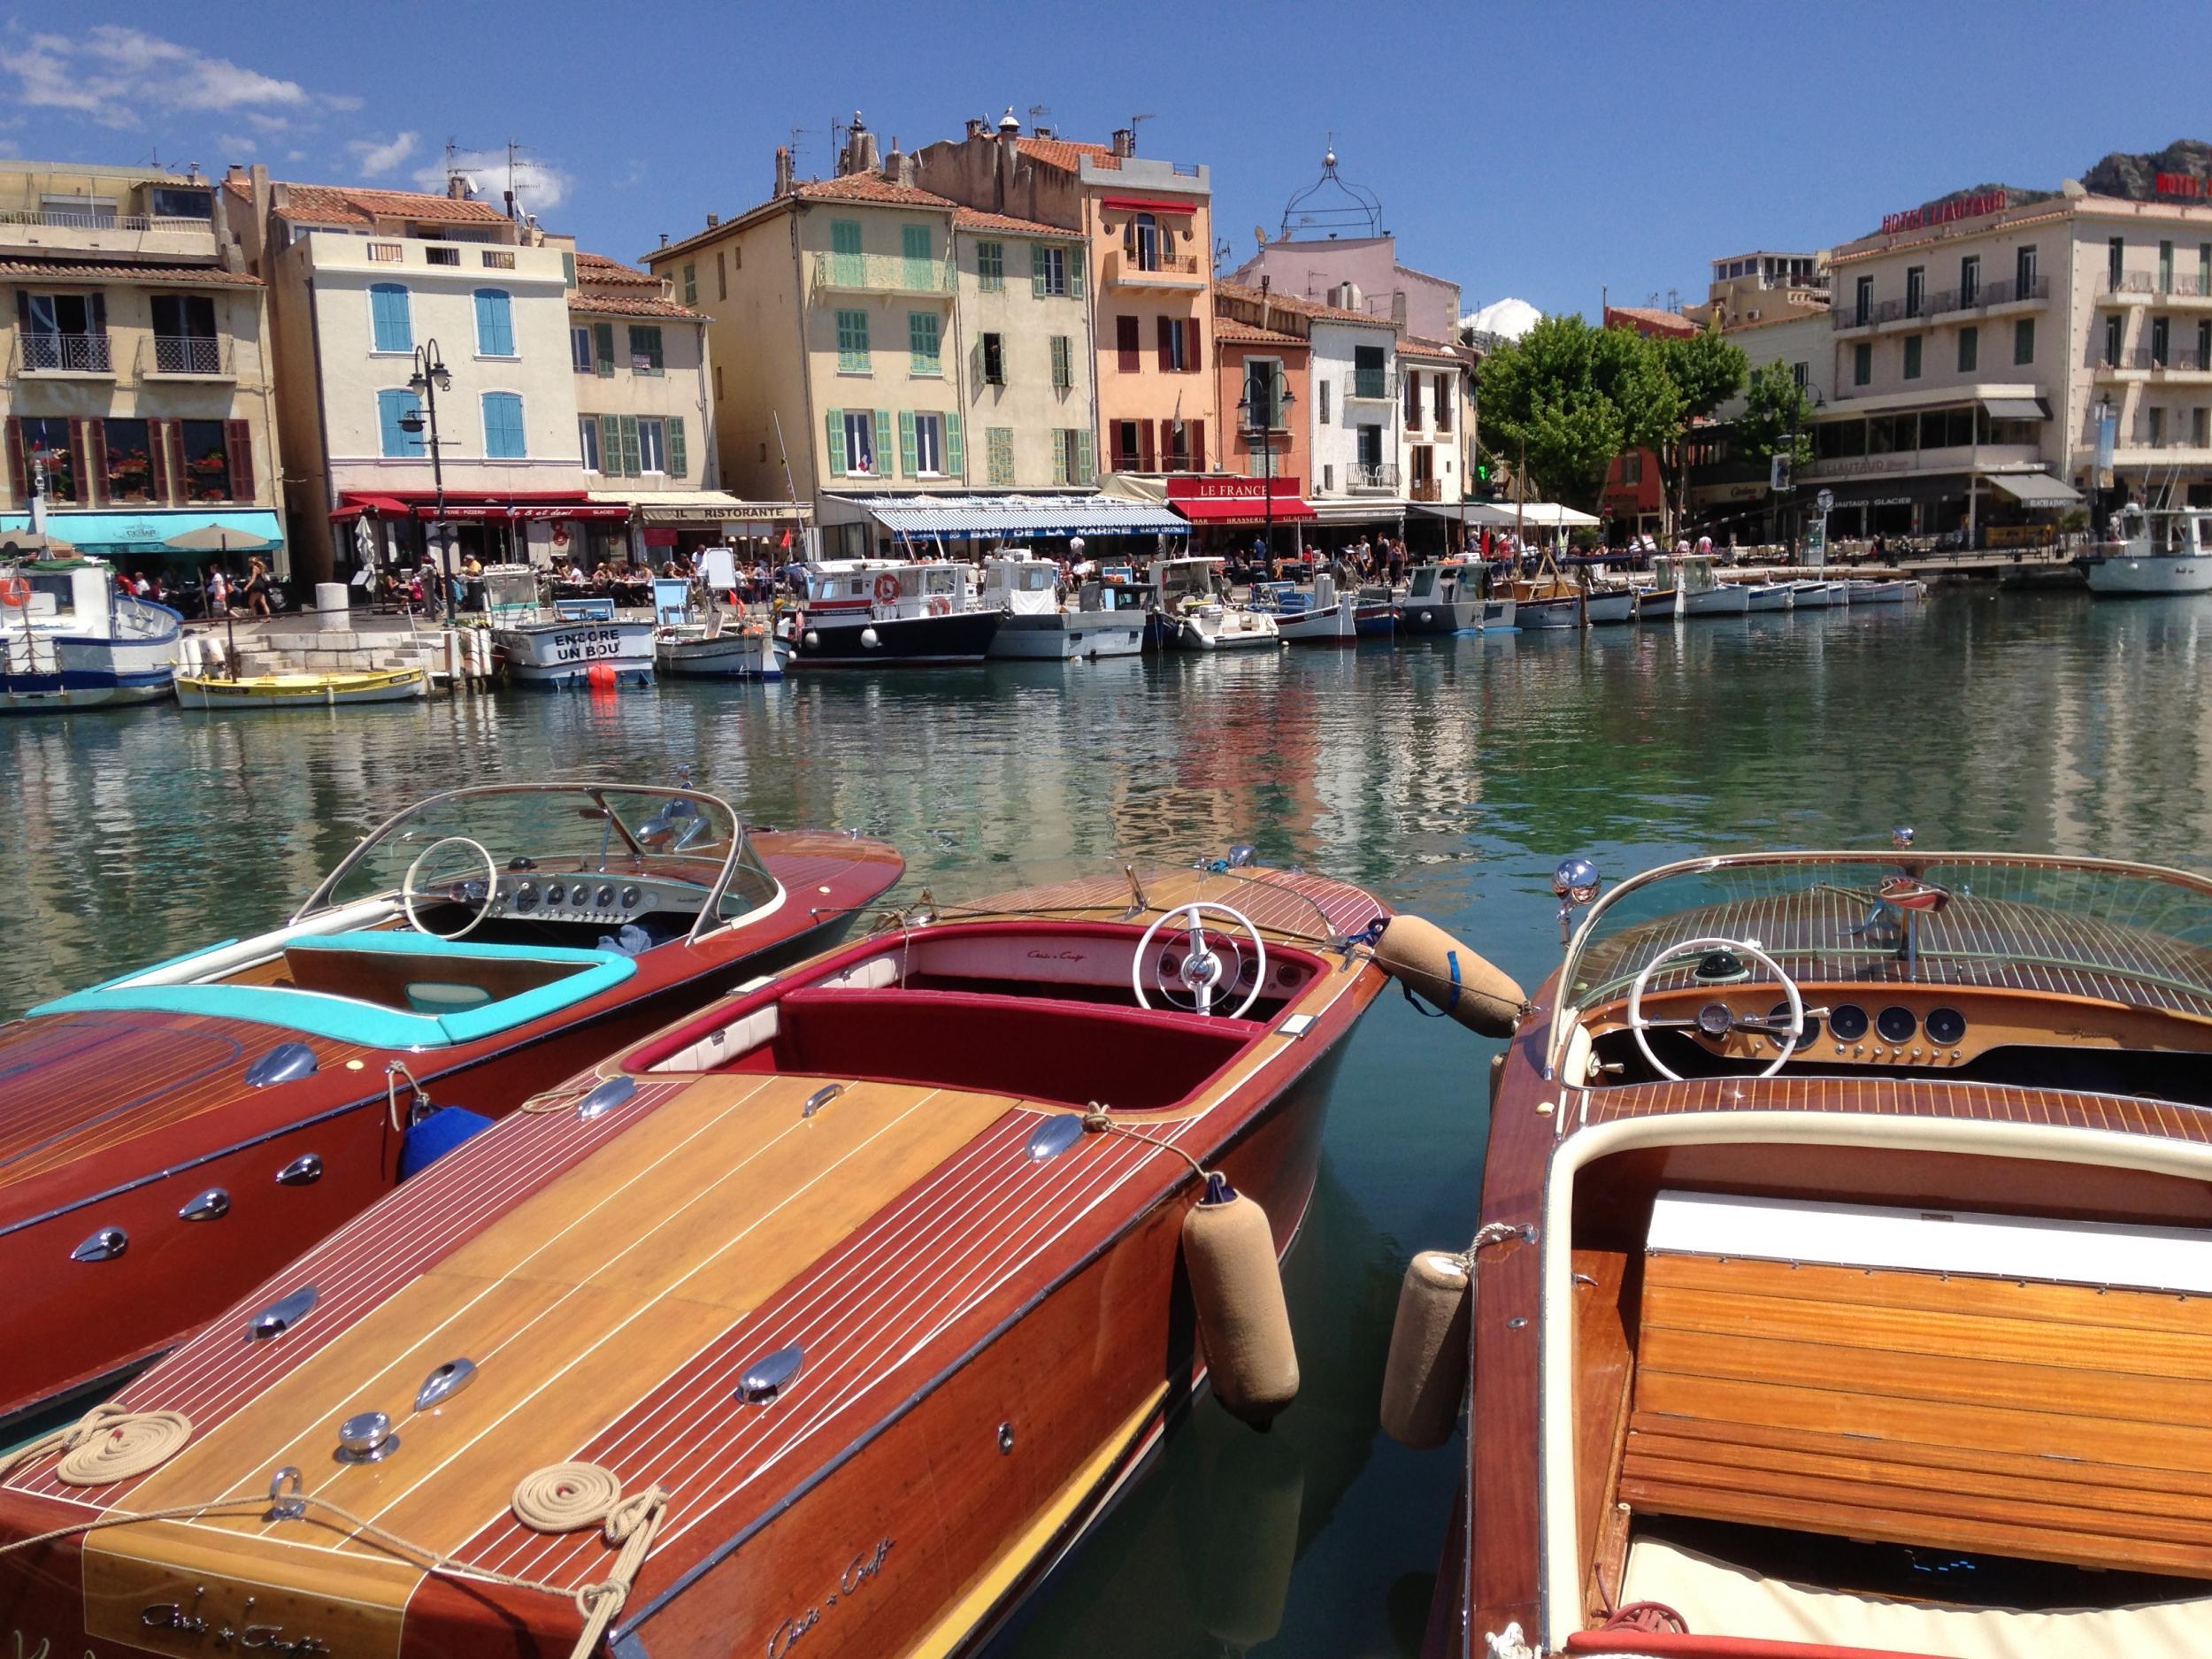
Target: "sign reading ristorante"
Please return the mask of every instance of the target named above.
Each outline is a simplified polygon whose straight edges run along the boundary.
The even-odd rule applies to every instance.
[[[2002,188],[1979,192],[1884,216],[1881,229],[1883,234],[1918,229],[2002,211],[2008,205],[2008,192]]]

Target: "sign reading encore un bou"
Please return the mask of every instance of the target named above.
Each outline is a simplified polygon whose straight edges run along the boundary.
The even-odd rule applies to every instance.
[[[1884,216],[1881,229],[1885,234],[1923,228],[2001,211],[2008,205],[2007,190],[2001,188],[1968,195],[1941,203],[1925,204],[1917,208]]]

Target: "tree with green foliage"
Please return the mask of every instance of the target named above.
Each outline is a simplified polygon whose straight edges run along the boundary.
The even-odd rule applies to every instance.
[[[1652,446],[1663,482],[1663,523],[1667,539],[1671,540],[1686,511],[1686,484],[1690,434],[1745,387],[1747,365],[1743,350],[1709,326],[1690,335],[1655,338],[1658,364],[1675,390],[1676,418],[1663,440]]]
[[[1480,368],[1480,403],[1486,446],[1511,461],[1526,485],[1546,498],[1588,511],[1598,509],[1611,464],[1624,450],[1655,446],[1679,424],[1679,396],[1660,363],[1655,342],[1630,331],[1594,327],[1578,315],[1547,316],[1518,340],[1502,346],[1485,359]]]
[[[1788,457],[1793,471],[1810,462],[1814,452],[1809,426],[1810,403],[1787,365],[1776,363],[1763,365],[1752,373],[1745,396],[1745,408],[1735,422],[1738,454],[1763,466],[1777,455]]]

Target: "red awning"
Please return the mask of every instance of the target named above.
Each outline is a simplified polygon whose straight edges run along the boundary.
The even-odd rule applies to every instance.
[[[1159,199],[1123,196],[1105,196],[1100,201],[1102,209],[1113,211],[1176,215],[1194,215],[1198,204],[1187,200]]]
[[[578,492],[518,492],[503,495],[448,491],[442,511],[448,521],[560,521],[626,522],[632,511],[626,504],[598,503]],[[432,520],[441,516],[436,495],[431,491],[395,494],[345,492],[342,506],[332,514],[333,519],[357,516],[363,510],[380,516]]]
[[[1257,499],[1248,497],[1171,499],[1166,504],[1196,524],[1263,526],[1271,520],[1267,504]],[[1271,519],[1279,523],[1316,519],[1316,511],[1303,498],[1279,495],[1272,499]]]

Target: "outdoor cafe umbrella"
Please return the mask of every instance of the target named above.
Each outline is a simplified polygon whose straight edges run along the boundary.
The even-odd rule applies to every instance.
[[[170,549],[188,553],[212,552],[223,557],[233,551],[250,553],[265,551],[273,545],[264,538],[215,524],[206,524],[166,539],[164,545]],[[227,664],[232,680],[237,679],[237,649],[235,642],[234,618],[226,605]]]

